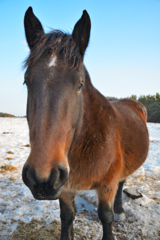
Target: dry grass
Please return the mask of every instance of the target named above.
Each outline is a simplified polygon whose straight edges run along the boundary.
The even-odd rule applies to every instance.
[[[6,152],[9,154],[15,154],[11,151]]]
[[[7,161],[12,160],[14,159],[10,157],[7,157],[6,160],[9,160]]]
[[[60,238],[60,231],[61,227],[60,226],[60,222],[59,222],[55,220],[54,221],[49,227],[45,226],[45,222],[39,222],[35,220],[30,221],[32,222],[26,224],[23,222],[19,222],[19,223],[15,232],[13,233],[12,238],[14,240],[38,240],[36,239],[43,240],[59,240]],[[41,225],[39,228],[39,224]]]
[[[6,165],[6,164],[0,167],[0,173],[3,173],[1,174],[6,173],[8,172],[6,171],[10,171],[10,172],[18,170],[16,167],[10,165]]]

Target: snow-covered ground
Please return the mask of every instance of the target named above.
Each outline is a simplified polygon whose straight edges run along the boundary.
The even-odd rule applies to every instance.
[[[21,174],[22,168],[29,154],[30,150],[27,144],[29,144],[28,129],[26,118],[0,118],[0,240],[7,239],[32,239],[28,237],[24,238],[21,229],[21,235],[17,235],[13,234],[17,227],[20,223],[27,224],[23,226],[28,226],[33,220],[38,222],[40,228],[43,224],[47,227],[54,223],[57,224],[54,220],[60,221],[59,214],[59,204],[58,200],[54,201],[39,201],[34,199],[29,189],[23,184]],[[127,180],[125,187],[135,188],[142,193],[143,197],[134,201],[124,193],[123,196],[123,204],[126,214],[126,222],[114,224],[115,237],[118,239],[152,239],[156,240],[160,239],[160,232],[158,232],[160,228],[160,124],[147,123],[150,136],[150,150],[146,161],[142,167]],[[90,239],[97,240],[101,239],[102,233],[101,223],[98,221],[95,213],[97,208],[96,201],[96,196],[94,192],[88,193],[89,192],[81,194],[82,198],[76,200],[81,202],[78,205],[78,214],[75,221],[75,239]],[[91,212],[84,210],[83,206],[88,206],[91,210]],[[83,238],[77,238],[81,234],[79,230],[82,230]],[[42,237],[33,239],[51,239],[50,238]],[[10,165],[17,168],[16,170],[6,165]]]

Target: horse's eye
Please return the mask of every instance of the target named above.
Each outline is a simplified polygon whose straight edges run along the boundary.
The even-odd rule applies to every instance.
[[[78,90],[79,92],[84,85],[82,82],[78,84],[77,92]]]

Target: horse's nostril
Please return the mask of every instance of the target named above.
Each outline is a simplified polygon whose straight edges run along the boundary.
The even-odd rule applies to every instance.
[[[24,182],[30,189],[35,198],[40,200],[41,199],[54,199],[54,197],[59,196],[56,194],[60,193],[60,189],[64,184],[67,180],[68,176],[68,171],[66,167],[62,164],[60,164],[55,168],[57,169],[52,169],[52,170],[48,179],[40,179],[37,177],[35,169],[31,168],[30,167],[28,164],[25,164],[23,168],[22,177]]]
[[[59,167],[60,176],[60,180],[63,184],[67,181],[68,175],[68,171],[66,167],[61,165]]]
[[[28,186],[29,182],[28,178],[27,177],[27,173],[29,166],[28,164],[25,164],[22,171],[22,177],[24,183],[26,183],[24,184]]]
[[[49,185],[50,185],[56,190],[57,190],[64,185],[65,181],[66,182],[68,178],[68,171],[66,167],[64,166],[66,165],[60,164],[59,164],[56,170],[52,170],[49,181]]]
[[[31,168],[30,168],[28,164],[25,164],[23,168],[22,174],[22,178],[25,184],[31,189],[34,187],[36,187],[38,183],[36,176],[35,170]]]

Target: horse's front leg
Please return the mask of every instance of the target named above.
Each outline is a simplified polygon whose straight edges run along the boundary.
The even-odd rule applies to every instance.
[[[114,217],[113,211],[111,207],[106,203],[104,202],[100,202],[99,204],[98,211],[98,215],[100,220],[101,220],[103,227],[103,236],[102,240],[114,240],[114,238],[112,232],[112,224]]]
[[[75,210],[74,199],[74,195],[68,192],[63,192],[59,200],[60,204],[60,208],[61,226],[61,240],[73,240],[73,221],[75,217]]]
[[[116,183],[113,179],[109,184],[106,183],[106,185],[102,184],[99,189],[97,189],[99,203],[98,208],[98,215],[100,220],[101,220],[103,228],[103,236],[102,240],[114,240],[113,234],[112,231],[112,225],[114,218],[113,206],[115,195],[117,188],[117,181]],[[106,182],[110,182],[108,181],[110,180],[106,181]]]

